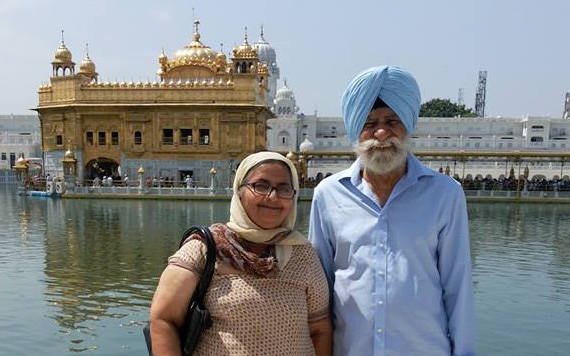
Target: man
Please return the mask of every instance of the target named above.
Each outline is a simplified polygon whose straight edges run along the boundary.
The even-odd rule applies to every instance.
[[[335,355],[474,355],[474,317],[467,214],[464,194],[459,184],[449,177],[435,172],[422,165],[416,157],[408,151],[408,142],[416,124],[420,107],[420,92],[415,79],[407,72],[397,67],[384,66],[367,69],[352,80],[342,97],[342,111],[348,137],[355,145],[358,158],[351,167],[322,181],[315,190],[310,219],[309,237],[320,256],[331,290]]]

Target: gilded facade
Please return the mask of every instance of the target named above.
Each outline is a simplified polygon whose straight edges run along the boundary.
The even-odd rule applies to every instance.
[[[53,73],[49,83],[39,88],[39,103],[36,109],[40,117],[46,174],[61,175],[64,152],[71,148],[78,161],[78,177],[88,180],[98,176],[111,176],[128,175],[132,180],[140,166],[144,168],[145,176],[182,180],[187,175],[191,175],[196,183],[205,185],[210,181],[209,172],[211,168],[216,168],[218,185],[229,186],[232,172],[240,160],[249,154],[266,148],[266,120],[272,116],[266,105],[268,66],[259,60],[256,48],[248,43],[246,34],[243,44],[233,49],[229,61],[224,53],[216,51],[200,42],[199,21],[196,22],[192,41],[169,58],[163,51],[158,58],[158,80],[154,82],[100,82],[94,63],[87,52],[77,71],[71,53],[62,40],[52,62]]]

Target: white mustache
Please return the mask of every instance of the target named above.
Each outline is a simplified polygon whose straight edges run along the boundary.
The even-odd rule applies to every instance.
[[[404,147],[402,143],[397,137],[392,137],[382,141],[375,139],[370,139],[362,142],[358,144],[360,149],[363,151],[369,151],[375,149],[381,149],[393,147],[397,149]]]

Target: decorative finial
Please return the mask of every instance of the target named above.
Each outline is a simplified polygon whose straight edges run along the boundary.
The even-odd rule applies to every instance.
[[[261,28],[260,35],[261,40],[265,41],[264,36],[264,29],[263,24],[261,24]]]
[[[223,51],[223,43],[220,43],[220,51],[223,55],[224,52]]]
[[[287,80],[288,79],[284,78],[284,87],[287,87]]]
[[[200,22],[199,20],[195,20],[194,23],[194,41],[199,42],[200,37],[199,30],[199,26]]]
[[[86,43],[86,58],[89,59],[89,50],[88,43]]]
[[[244,28],[245,37],[244,35],[244,44],[247,45],[248,45],[247,27],[246,25]]]
[[[64,31],[62,28],[61,33],[61,43],[64,44]]]

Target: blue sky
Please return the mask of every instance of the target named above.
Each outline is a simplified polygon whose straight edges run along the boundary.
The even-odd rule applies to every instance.
[[[1,0],[0,6],[0,63],[3,71],[0,82],[0,113],[27,114],[37,103],[37,87],[51,76],[51,61],[60,41],[60,30],[65,29],[65,41],[76,63],[80,63],[85,53],[85,42],[89,42],[90,55],[102,80],[154,80],[158,56],[162,47],[169,56],[189,42],[192,32],[192,7],[201,22],[200,30],[203,43],[218,50],[221,41],[226,51],[243,41],[243,27],[247,25],[250,42],[258,40],[260,24],[265,26],[265,38],[276,48],[281,75],[294,91],[301,111],[309,114],[318,109],[319,115],[340,116],[340,95],[349,81],[361,69],[380,64],[398,64],[410,70],[418,80],[424,101],[437,97],[457,99],[458,88],[464,88],[464,102],[469,107],[473,107],[478,70],[488,70],[486,113],[493,116],[548,115],[558,117],[562,114],[565,91],[570,90],[570,53],[568,23],[570,1],[564,0],[458,0],[296,1],[227,1],[167,0],[163,1],[129,0]]]

